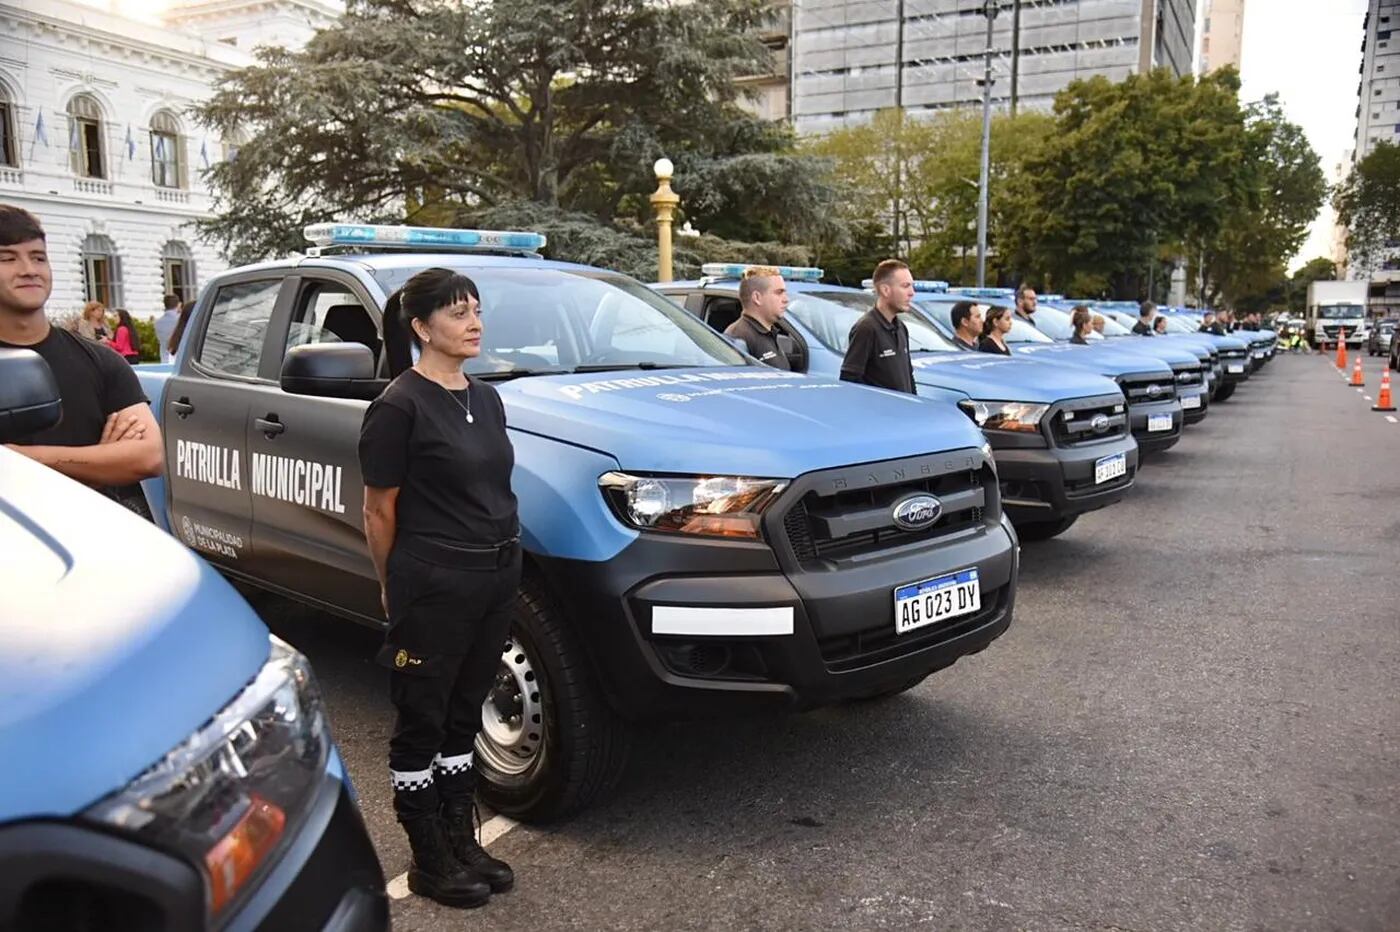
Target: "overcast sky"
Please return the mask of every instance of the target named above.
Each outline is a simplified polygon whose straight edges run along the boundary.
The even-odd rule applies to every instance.
[[[1362,26],[1367,0],[1246,0],[1241,70],[1244,100],[1253,100],[1276,91],[1289,118],[1302,127],[1314,149],[1318,152],[1329,183],[1334,182],[1333,167],[1351,151],[1356,123],[1356,95],[1361,59]],[[1295,268],[1313,257],[1330,254],[1333,213],[1326,206],[1310,230],[1310,236],[1289,268]]]

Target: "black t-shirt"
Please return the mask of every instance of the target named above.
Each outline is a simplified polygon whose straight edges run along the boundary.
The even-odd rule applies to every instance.
[[[955,333],[952,338],[954,343],[962,349],[970,351],[977,351],[979,347],[977,343],[963,339],[962,337]]]
[[[1011,355],[1011,351],[1009,345],[1005,347],[1000,346],[989,336],[981,339],[978,346],[979,351],[989,353],[1004,355]]]
[[[16,439],[16,445],[53,446],[91,446],[99,443],[109,415],[147,400],[131,365],[113,350],[102,344],[85,339],[65,329],[51,326],[48,335],[38,343],[26,346],[0,341],[0,347],[33,350],[45,360],[53,373],[62,401],[62,415],[58,424]],[[97,490],[141,513],[145,508],[139,486],[134,484],[120,487],[102,487]]]
[[[849,332],[849,342],[840,371],[840,379],[912,394],[916,393],[910,356],[908,331],[903,322],[896,317],[892,322],[886,320],[878,309],[872,308],[856,321]]]
[[[791,370],[790,360],[777,344],[777,329],[764,329],[758,321],[746,315],[742,315],[725,329],[724,334],[731,337],[737,337],[743,340],[751,355],[767,366],[783,370]]]
[[[507,433],[504,407],[495,388],[479,379],[471,379],[467,388],[453,392],[409,368],[396,378],[367,409],[361,431],[358,456],[365,485],[378,488],[400,488],[396,509],[397,534],[421,536],[448,544],[478,547],[501,543],[518,535],[517,501],[510,484],[515,455]],[[468,424],[465,409],[469,407],[473,420]]]
[[[1132,333],[1136,335],[1154,335],[1154,331],[1151,325],[1140,320],[1132,327]]]

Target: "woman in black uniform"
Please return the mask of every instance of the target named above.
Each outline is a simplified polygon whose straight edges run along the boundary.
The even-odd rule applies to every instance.
[[[495,675],[509,627],[521,569],[516,499],[509,484],[514,461],[501,400],[492,386],[463,374],[463,363],[480,354],[482,323],[478,290],[469,278],[445,269],[428,269],[410,278],[385,308],[386,331],[403,325],[420,353],[416,363],[397,377],[365,413],[358,453],[365,483],[365,531],[381,585],[389,629],[379,661],[390,668],[390,692],[397,714],[389,754],[395,811],[408,836],[414,857],[407,882],[411,891],[452,906],[477,906],[513,885],[512,869],[483,851],[474,832],[473,746],[481,723],[482,705]]]
[[[989,308],[984,318],[982,336],[978,346],[979,351],[1004,355],[1010,355],[1011,351],[1005,340],[1005,335],[1011,330],[1012,322],[1009,309],[1003,306]]]

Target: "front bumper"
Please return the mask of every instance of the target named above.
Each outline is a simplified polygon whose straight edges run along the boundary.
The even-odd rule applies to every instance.
[[[1003,507],[1013,523],[1046,522],[1098,509],[1121,500],[1133,485],[1138,467],[1138,446],[1130,433],[1106,440],[1071,447],[1023,448],[998,446],[998,438],[991,437],[1001,485]],[[1118,453],[1124,454],[1126,469],[1124,476],[1101,483],[1095,483],[1095,466],[1100,459]]]
[[[930,541],[905,544],[877,553],[796,564],[787,544],[779,542],[783,514],[765,515],[766,543],[645,533],[607,563],[538,558],[558,600],[580,632],[608,701],[621,716],[634,720],[684,719],[806,709],[895,690],[988,646],[1012,622],[1019,555],[1014,532],[994,501],[985,520]],[[982,608],[976,612],[896,635],[893,592],[896,588],[973,567],[978,569]]]
[[[1208,413],[1210,398],[1210,391],[1206,386],[1200,385],[1193,386],[1178,386],[1178,396],[1183,412],[1183,423],[1189,425],[1195,424],[1204,420]]]
[[[1149,454],[1163,451],[1173,446],[1179,441],[1184,423],[1184,414],[1180,401],[1175,399],[1169,401],[1155,402],[1138,402],[1129,406],[1130,429],[1138,445],[1140,454]],[[1170,414],[1172,426],[1170,430],[1148,431],[1150,415]]]

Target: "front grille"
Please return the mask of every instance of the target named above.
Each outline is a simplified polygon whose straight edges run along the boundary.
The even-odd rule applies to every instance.
[[[782,532],[799,564],[822,564],[891,551],[911,545],[924,544],[974,529],[996,516],[999,505],[994,474],[988,466],[887,481],[860,488],[821,492],[814,488],[801,495],[782,516]],[[938,497],[943,509],[937,521],[927,528],[914,531],[898,528],[893,519],[894,506],[903,499],[919,492]]]
[[[1230,349],[1221,351],[1222,357],[1228,360],[1243,360],[1247,358],[1249,354],[1247,350]]]
[[[828,670],[832,672],[842,672],[882,662],[957,637],[981,627],[1004,610],[1010,586],[1004,585],[995,590],[982,591],[982,607],[973,614],[956,617],[902,634],[897,634],[892,619],[884,618],[854,632],[818,638],[818,646]]]
[[[1177,396],[1173,378],[1147,375],[1129,375],[1121,377],[1120,382],[1129,405],[1172,400]]]
[[[1106,400],[1102,402],[1090,402],[1082,407],[1076,403],[1070,403],[1051,414],[1050,425],[1052,438],[1056,447],[1070,447],[1120,437],[1128,432],[1128,419],[1123,401]]]
[[[1178,364],[1173,366],[1173,372],[1175,376],[1176,384],[1180,387],[1198,386],[1203,384],[1204,377],[1201,365]]]

